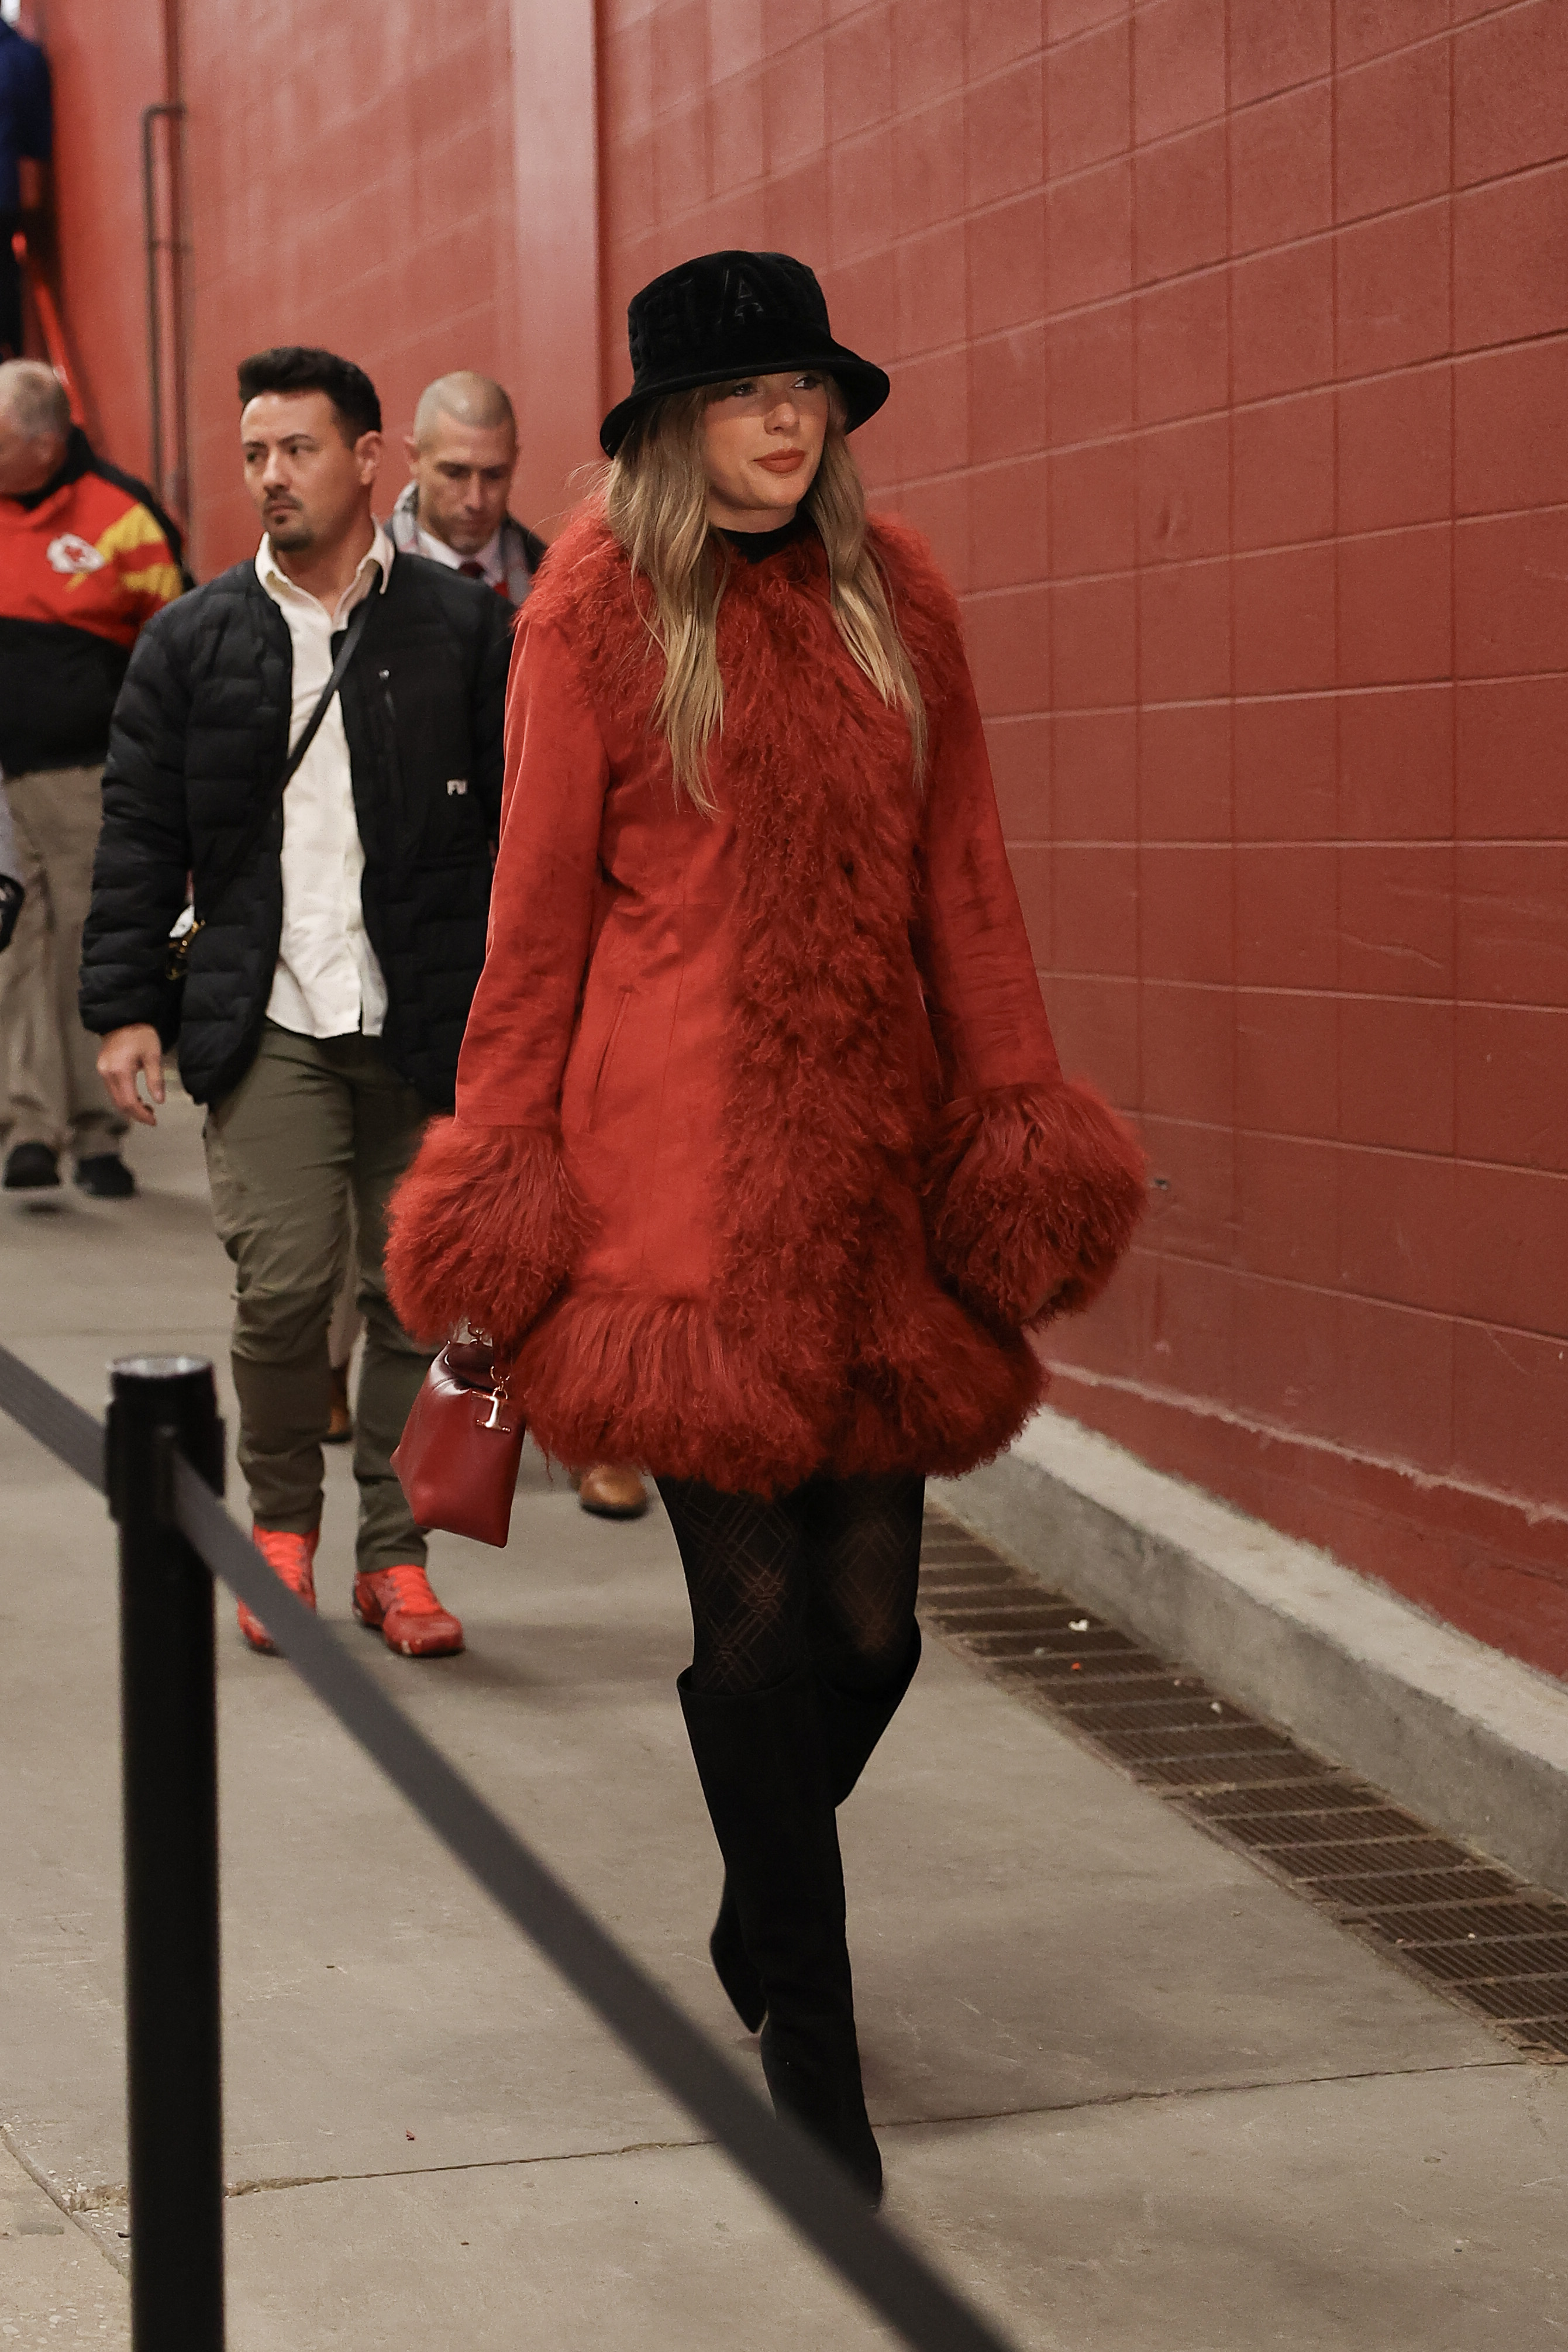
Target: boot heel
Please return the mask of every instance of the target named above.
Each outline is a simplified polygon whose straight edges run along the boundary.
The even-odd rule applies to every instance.
[[[789,2114],[840,2160],[874,2210],[883,2203],[883,2179],[880,2151],[866,2114],[858,2055],[852,2027],[847,2037],[813,2036],[810,2042],[782,2032],[770,2018],[761,2032],[761,2054],[764,2074],[777,2115]]]

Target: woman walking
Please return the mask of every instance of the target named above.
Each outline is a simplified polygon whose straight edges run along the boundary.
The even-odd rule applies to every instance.
[[[711,1954],[736,2010],[756,2030],[775,2107],[797,2115],[880,2197],[882,2167],[862,2096],[835,1816],[906,1690],[920,1653],[915,1610],[925,1475],[960,1473],[1009,1443],[1043,1389],[1024,1328],[1092,1297],[1128,1241],[1143,1196],[1137,1147],[1098,1097],[1061,1078],[1007,862],[954,600],[915,534],[867,510],[847,436],[888,397],[886,375],[834,341],[816,278],[788,257],[727,251],[657,278],[630,306],[633,391],[604,420],[607,486],[554,546],[522,617],[509,688],[506,795],[488,955],[462,1048],[455,1119],[433,1129],[396,1202],[388,1281],[405,1327],[434,1339],[464,1318],[493,1338],[541,1446],[569,1465],[639,1460],[657,1477],[688,1580],[695,1644],[678,1692],[727,1875]]]

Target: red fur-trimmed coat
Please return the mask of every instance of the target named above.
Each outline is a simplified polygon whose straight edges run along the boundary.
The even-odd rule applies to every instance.
[[[1144,1197],[1140,1153],[1120,1120],[1059,1068],[1005,852],[956,607],[922,540],[883,519],[872,537],[930,716],[929,771],[917,791],[906,722],[875,696],[833,627],[821,542],[807,535],[754,566],[735,562],[717,618],[725,711],[710,769],[716,819],[675,796],[667,746],[649,715],[662,673],[622,551],[591,509],[555,545],[522,616],[509,684],[504,809],[487,955],[461,1051],[455,1120],[435,1123],[395,1199],[386,1265],[392,1297],[406,1328],[434,1340],[465,1317],[507,1353],[536,1438],[568,1465],[622,1459],[727,1488],[775,1493],[817,1471],[960,1473],[1006,1444],[1040,1396],[1043,1378],[1022,1328],[1049,1296],[1057,1309],[1087,1304],[1125,1248]]]

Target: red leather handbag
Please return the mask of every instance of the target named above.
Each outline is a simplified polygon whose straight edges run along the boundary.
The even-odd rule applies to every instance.
[[[506,1545],[525,1431],[524,1417],[509,1404],[506,1372],[497,1370],[490,1346],[477,1341],[451,1341],[434,1358],[392,1460],[415,1522],[423,1529],[441,1529],[498,1547]]]

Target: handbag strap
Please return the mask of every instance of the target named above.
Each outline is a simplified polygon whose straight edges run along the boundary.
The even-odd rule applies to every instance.
[[[289,751],[280,773],[263,806],[253,817],[215,887],[210,884],[203,894],[209,908],[215,908],[227,889],[245,869],[282,801],[286,789],[302,762],[342,682],[366,625],[371,607],[381,593],[379,582],[357,605],[347,625],[328,680],[302,731]]]

